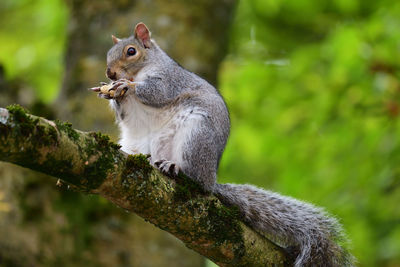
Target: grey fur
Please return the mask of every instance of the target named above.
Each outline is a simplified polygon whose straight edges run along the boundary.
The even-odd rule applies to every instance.
[[[336,219],[330,216],[322,209],[307,203],[250,185],[216,184],[215,191],[216,195],[225,203],[229,205],[235,205],[239,207],[246,221],[261,234],[280,245],[284,247],[295,247],[299,252],[295,262],[295,267],[306,266],[322,266],[326,267],[341,266],[353,266],[354,259],[341,244],[347,242],[340,225]]]
[[[151,154],[151,162],[165,173],[173,174],[180,170],[198,182],[206,191],[215,193],[225,204],[238,206],[244,217],[245,221],[257,231],[284,247],[292,249],[298,253],[295,263],[295,267],[306,266],[352,266],[353,258],[340,244],[345,241],[340,224],[323,210],[306,203],[249,185],[217,184],[216,179],[217,168],[229,134],[230,124],[228,111],[222,98],[215,88],[203,79],[179,66],[151,40],[149,48],[143,46],[141,41],[134,36],[117,42],[107,54],[107,64],[116,74],[117,79],[133,79],[137,83],[129,87],[122,99],[111,100],[111,104],[116,113],[122,136],[120,142],[122,149],[129,153]],[[141,53],[137,61],[122,64],[123,48],[132,43]]]

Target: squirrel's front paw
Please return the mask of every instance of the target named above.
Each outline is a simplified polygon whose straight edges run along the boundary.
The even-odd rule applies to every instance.
[[[134,90],[135,88],[135,82],[129,81],[131,80],[121,79],[122,80],[113,81],[113,82],[109,84],[101,83],[102,87],[95,87],[90,89],[95,92],[99,92],[98,96],[102,98],[109,99],[121,99],[125,94],[128,90]]]
[[[114,91],[113,96],[114,99],[122,98],[128,90],[130,90],[134,91],[135,89],[135,82],[133,82],[129,80],[123,79],[124,80],[120,80],[116,81],[114,86],[110,89],[112,93],[113,90]]]
[[[177,176],[179,173],[179,167],[174,163],[170,161],[164,160],[159,160],[155,162],[154,161],[154,165],[162,172],[166,174]]]

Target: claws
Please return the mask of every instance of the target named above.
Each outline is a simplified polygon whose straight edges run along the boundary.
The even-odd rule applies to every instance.
[[[117,83],[113,83],[111,88],[107,90],[109,91],[107,92],[114,91],[117,89],[118,85],[119,86],[123,83],[120,82],[115,82]]]
[[[135,89],[135,82],[133,82],[133,79],[127,80],[129,79],[119,79],[121,80],[114,81],[111,83],[100,82],[101,86],[99,87],[93,87],[88,90],[90,90],[94,92],[99,92],[98,96],[101,98],[108,99],[119,99],[123,97],[129,89]]]
[[[101,87],[94,87],[87,89],[90,90],[94,92],[100,92],[101,91]]]
[[[113,97],[109,94],[99,93],[98,96],[99,98],[108,99],[106,100],[113,99]]]
[[[180,170],[178,166],[174,163],[170,161],[164,160],[159,160],[154,163],[157,168],[162,172],[168,175],[178,176]]]
[[[99,92],[101,91],[101,87],[109,84],[105,82],[100,82],[100,85],[102,85],[98,87],[94,87],[87,89],[92,91],[95,92]]]
[[[134,89],[135,87],[135,83],[127,80],[122,80],[118,82],[117,83],[113,88],[111,88],[115,90],[114,97],[115,98],[119,98],[125,95],[126,92],[130,89]]]

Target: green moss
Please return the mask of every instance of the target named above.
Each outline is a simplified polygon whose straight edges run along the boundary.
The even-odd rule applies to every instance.
[[[55,142],[58,142],[58,133],[55,128],[51,127],[48,127],[46,131],[47,134],[49,139],[50,139]]]
[[[64,179],[69,182],[75,184],[75,182],[70,180],[75,178],[75,177],[72,173],[73,165],[72,160],[67,158],[63,159],[59,159],[55,158],[52,156],[47,156],[46,161],[46,163],[42,165],[44,166],[38,168],[43,168],[43,170],[47,173],[51,175],[53,174],[60,178]],[[59,173],[63,173],[65,175],[61,176],[60,177]],[[76,181],[79,181],[79,178],[76,178]]]
[[[84,170],[83,175],[83,176],[79,181],[79,183],[90,190],[91,189],[95,189],[99,187],[103,182],[107,176],[109,172],[109,171],[113,170],[113,162],[111,161],[106,157],[100,157],[95,163],[87,165]]]
[[[176,184],[174,196],[174,201],[187,201],[194,198],[198,195],[205,195],[206,193],[200,185],[192,179],[181,172],[180,172],[178,176],[173,178],[176,182]]]
[[[147,157],[144,155],[141,154],[137,155],[128,155],[125,161],[125,165],[124,170],[121,176],[122,177],[121,181],[121,185],[123,189],[132,193],[132,194],[136,194],[136,197],[139,197],[145,194],[144,192],[147,192],[151,189],[147,189],[147,186],[157,186],[154,180],[151,180],[151,183],[148,183],[153,167],[149,163]],[[136,183],[138,179],[141,180],[141,186],[132,188],[132,185]],[[133,189],[137,191],[136,193],[130,190]]]
[[[15,140],[19,141],[23,141],[30,140],[31,144],[42,146],[48,146],[55,145],[58,141],[58,135],[56,130],[52,127],[47,127],[39,124],[40,121],[39,118],[32,118],[23,107],[15,104],[7,107],[10,115],[10,122],[14,135]],[[11,129],[7,130],[11,131]]]
[[[236,252],[240,253],[244,253],[243,247],[244,243],[242,239],[242,229],[239,222],[240,213],[237,207],[227,207],[222,204],[216,199],[209,201],[208,212],[208,216],[200,222],[203,226],[208,228],[212,239],[216,239],[216,245],[221,245],[228,241],[234,244],[240,244],[240,247],[234,248],[235,252],[235,256],[238,256]],[[225,228],[229,226],[230,230],[228,232]]]
[[[241,215],[239,208],[236,206],[232,206],[228,207],[221,203],[216,201],[211,201],[212,205],[210,205],[209,212],[218,216],[224,219],[225,220],[229,220],[229,221],[233,220],[237,220]]]
[[[13,128],[13,132],[15,133],[16,141],[20,138],[24,139],[30,136],[32,133],[38,121],[34,121],[31,117],[27,115],[27,111],[22,107],[16,104],[7,107],[7,111],[8,110],[10,115],[9,119]]]
[[[86,186],[91,189],[96,188],[101,185],[101,184],[108,175],[110,171],[114,171],[115,166],[119,161],[123,159],[122,155],[119,151],[120,146],[110,141],[110,138],[106,135],[100,133],[90,132],[82,141],[81,139],[82,144],[78,146],[82,151],[82,157],[87,160],[88,164],[85,164],[84,172],[83,177],[86,178],[79,181]],[[92,160],[94,157],[95,161],[93,163]]]
[[[110,138],[106,135],[99,133],[92,132],[87,135],[83,135],[79,143],[77,143],[78,148],[81,152],[82,160],[88,162],[84,165],[84,169],[82,177],[79,181],[80,184],[90,189],[94,189],[101,185],[104,180],[111,172],[115,171],[115,165],[122,160],[124,160],[124,156],[119,151],[120,146],[110,141]]]
[[[46,127],[42,125],[38,125],[36,126],[35,137],[36,141],[38,145],[45,146],[52,146],[57,144],[58,142],[58,134],[56,130],[52,127]]]
[[[28,111],[21,106],[17,104],[15,104],[7,106],[7,111],[8,109],[9,113],[13,115],[13,119],[16,121],[20,122],[31,121],[31,118],[27,115]]]
[[[144,175],[148,175],[152,170],[153,168],[150,164],[146,156],[141,154],[137,154],[139,155],[129,155],[126,160],[126,169],[130,171],[133,170],[138,170],[142,171]]]
[[[63,132],[66,133],[69,138],[76,142],[77,141],[79,140],[79,134],[72,128],[72,124],[68,122],[62,122],[58,120],[55,120],[55,124],[57,125],[58,130]]]
[[[108,135],[103,134],[100,132],[90,132],[89,135],[95,138],[99,145],[103,147],[110,147],[117,150],[121,148],[121,146],[120,145],[110,141],[110,139]]]
[[[0,138],[5,139],[6,139],[11,132],[11,128],[10,126],[6,124],[0,123]]]
[[[73,129],[71,123],[64,123],[60,121],[56,121],[56,128],[49,125],[41,124],[39,118],[35,118],[30,115],[21,107],[17,105],[13,105],[7,108],[10,115],[6,125],[1,124],[1,130],[7,130],[7,137],[11,133],[17,147],[24,149],[24,153],[13,154],[9,156],[15,158],[11,162],[19,162],[24,166],[55,175],[62,173],[66,174],[61,178],[77,186],[81,189],[87,189],[89,190],[97,188],[111,172],[115,171],[115,166],[119,161],[123,159],[123,155],[118,151],[120,147],[110,141],[108,136],[97,133],[87,135],[79,133]],[[83,173],[79,178],[74,173],[73,163],[77,160],[73,158],[55,158],[48,154],[45,162],[38,163],[36,159],[41,157],[39,147],[55,147],[59,141],[59,131],[67,136],[76,146],[79,150],[79,156],[78,160],[85,161]]]

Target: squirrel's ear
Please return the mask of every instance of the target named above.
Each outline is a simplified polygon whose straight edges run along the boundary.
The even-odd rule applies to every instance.
[[[144,23],[140,22],[135,27],[134,34],[135,38],[139,40],[143,45],[146,48],[150,48],[151,44],[150,38],[151,34],[147,27]]]
[[[122,40],[118,38],[113,35],[112,34],[112,39],[114,44],[116,44],[120,41]]]

